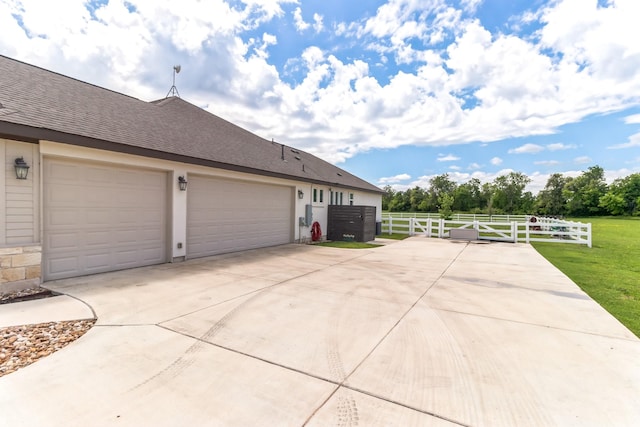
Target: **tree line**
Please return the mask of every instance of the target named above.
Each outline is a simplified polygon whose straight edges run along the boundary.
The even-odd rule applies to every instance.
[[[635,173],[623,178],[616,179],[611,185],[607,185],[604,175],[604,169],[599,166],[592,166],[576,177],[570,177],[557,173],[550,175],[544,188],[536,195],[524,190],[532,180],[523,173],[513,172],[499,176],[489,183],[481,183],[479,179],[473,178],[462,184],[458,184],[451,180],[447,173],[430,178],[428,188],[417,187],[404,191],[396,191],[389,185],[385,187],[381,209],[394,212],[440,212],[441,216],[447,218],[454,212],[464,212],[490,214],[529,214],[554,216],[640,215],[640,173]]]

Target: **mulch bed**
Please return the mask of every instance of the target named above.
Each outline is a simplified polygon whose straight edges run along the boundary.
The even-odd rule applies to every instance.
[[[5,304],[26,301],[38,299],[51,297],[57,295],[53,292],[47,289],[39,287],[30,288],[18,291],[0,294],[0,305]]]
[[[12,326],[0,328],[0,377],[9,374],[57,351],[84,335],[95,323],[95,319],[63,321],[26,325]],[[47,289],[37,287],[24,290],[2,294],[0,296],[0,305],[51,297],[59,295]]]

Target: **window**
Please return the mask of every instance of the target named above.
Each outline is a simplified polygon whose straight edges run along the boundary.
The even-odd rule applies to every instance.
[[[342,205],[343,203],[343,192],[333,192],[331,189],[330,194],[330,204],[333,205]]]
[[[322,203],[323,203],[323,191],[324,190],[320,189],[319,194],[319,202]]]
[[[317,189],[314,188],[313,191],[313,201],[314,203],[317,202]]]
[[[354,193],[349,193],[349,203],[352,207],[354,204]]]
[[[330,191],[330,204],[333,205],[334,203],[334,193],[331,189]]]

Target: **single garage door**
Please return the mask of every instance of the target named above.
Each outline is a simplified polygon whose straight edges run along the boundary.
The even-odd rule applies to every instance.
[[[283,244],[292,242],[293,222],[293,188],[266,184],[190,175],[188,187],[187,220],[187,256],[192,258]]]
[[[45,280],[65,278],[161,263],[167,260],[167,208],[166,197],[167,175],[163,172],[143,170],[107,164],[89,163],[71,160],[44,158],[44,221],[43,276]]]

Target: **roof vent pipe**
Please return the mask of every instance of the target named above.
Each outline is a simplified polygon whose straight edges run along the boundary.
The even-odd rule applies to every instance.
[[[282,160],[285,160],[284,154],[284,150],[285,146],[286,145],[282,144],[281,147],[282,152],[281,157]]]

